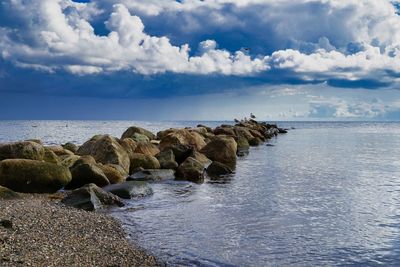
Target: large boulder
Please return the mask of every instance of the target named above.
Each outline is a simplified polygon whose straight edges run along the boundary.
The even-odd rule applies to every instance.
[[[125,171],[121,166],[113,164],[108,164],[104,165],[102,164],[98,164],[98,166],[103,172],[111,184],[121,183],[125,181],[127,176],[127,174]]]
[[[124,199],[128,199],[148,196],[152,194],[153,192],[150,186],[146,182],[142,181],[128,181],[123,183],[117,184],[109,185],[103,188],[104,191],[109,192],[119,197]]]
[[[175,160],[175,156],[172,150],[173,149],[168,149],[166,150],[165,150],[156,155],[156,157],[158,160],[162,169],[175,169],[178,167],[178,163]]]
[[[253,139],[249,140],[250,147],[251,146],[259,146],[264,142],[258,137],[254,137]]]
[[[8,188],[17,192],[30,193],[53,193],[61,189],[70,182],[72,178],[69,169],[63,166],[47,162],[23,159],[8,159],[0,162],[0,185]]]
[[[43,159],[43,160],[47,162],[56,164],[60,164],[61,161],[60,160],[58,156],[51,150],[47,148],[45,148],[45,153]]]
[[[130,138],[126,138],[118,140],[119,144],[124,148],[127,153],[129,157],[130,159],[132,155],[134,152],[135,154],[135,150],[137,146],[137,142]]]
[[[76,145],[72,143],[69,142],[61,146],[63,147],[63,148],[68,150],[74,153],[76,153],[79,147]]]
[[[0,144],[0,161],[6,159],[24,159],[39,160],[43,160],[44,155],[45,151],[44,147],[40,144],[32,141],[26,141],[22,142],[10,143],[4,144]]]
[[[191,155],[189,156],[195,159],[199,162],[205,167],[203,168],[206,168],[213,162],[209,159],[203,154],[197,151],[193,151]]]
[[[249,154],[250,145],[248,139],[241,135],[240,135],[236,137],[237,147],[237,156],[244,156]]]
[[[133,126],[129,128],[122,134],[122,135],[121,139],[127,138],[131,138],[134,140],[136,139],[134,138],[133,138],[135,134],[139,134],[144,135],[150,140],[156,139],[156,137],[154,134],[147,130],[139,127]]]
[[[61,156],[60,158],[61,160],[60,165],[64,166],[68,168],[72,167],[81,157],[77,155],[68,155],[64,156]]]
[[[152,156],[138,153],[135,153],[132,155],[130,167],[131,167],[129,174],[130,172],[130,175],[133,171],[134,170],[141,167],[141,168],[146,169],[160,169],[160,164],[156,158]]]
[[[233,127],[220,127],[222,126],[215,128],[213,132],[216,135],[221,135],[236,136],[235,131]]]
[[[227,175],[233,173],[232,169],[228,166],[222,163],[214,161],[206,170],[207,173],[211,179],[216,179],[222,176]]]
[[[176,144],[166,149],[167,150],[172,150],[173,153],[176,161],[179,165],[180,164],[184,161],[193,153],[194,149],[192,146],[188,145],[178,144]],[[163,151],[165,151],[164,149]]]
[[[120,207],[124,205],[123,201],[117,196],[111,193],[106,192],[94,184],[89,184],[84,186],[69,193],[61,202],[65,205],[89,211],[92,211],[105,208],[108,206],[112,206],[116,205]]]
[[[206,144],[203,136],[196,132],[190,132],[189,130],[185,129],[180,129],[169,133],[162,138],[160,144],[160,149],[161,151],[179,145],[185,145],[192,146],[195,150],[199,150],[203,148]]]
[[[47,149],[45,150],[49,150],[51,151],[58,156],[70,155],[74,155],[74,153],[69,150],[65,149],[61,146],[49,146],[45,147]]]
[[[191,157],[189,157],[179,166],[177,170],[176,177],[179,180],[184,180],[193,182],[198,183],[202,183],[204,180],[204,165],[195,159]]]
[[[71,168],[72,180],[66,187],[66,189],[75,189],[90,183],[96,184],[98,186],[102,187],[108,185],[110,183],[106,175],[100,167],[95,163],[90,162],[79,159]]]
[[[108,135],[103,136],[96,136],[85,143],[78,149],[77,154],[80,155],[89,155],[93,156],[96,161],[103,164],[115,164],[119,165],[128,173],[130,166],[130,159],[128,154],[122,146],[118,142],[118,140]]]
[[[143,170],[136,172],[128,177],[126,181],[146,181],[155,182],[159,181],[170,180],[175,178],[175,171],[173,170],[159,169],[146,169],[148,170]]]
[[[160,151],[157,146],[151,143],[138,142],[137,145],[136,150],[135,148],[135,153],[139,153],[152,156],[156,156]]]
[[[237,144],[233,137],[223,136],[217,136],[211,140],[211,142],[206,145],[201,151],[205,156],[213,161],[217,161],[223,163],[227,165],[231,168],[234,169],[236,165],[237,155],[236,157],[237,149]]]
[[[0,200],[13,199],[19,198],[19,194],[5,187],[1,186],[0,187]]]

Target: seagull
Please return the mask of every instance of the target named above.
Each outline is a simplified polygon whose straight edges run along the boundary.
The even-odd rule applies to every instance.
[[[254,119],[257,117],[252,113],[251,112],[250,116],[253,120]]]
[[[234,121],[235,123],[239,123],[240,121],[239,120],[235,118]]]

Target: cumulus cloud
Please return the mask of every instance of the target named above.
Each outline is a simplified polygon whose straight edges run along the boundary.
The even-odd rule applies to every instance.
[[[120,0],[93,0],[89,3],[77,3],[71,0],[4,0],[0,6],[0,19],[5,21],[0,29],[0,54],[2,58],[20,67],[52,72],[63,70],[78,75],[84,75],[125,71],[148,75],[168,72],[172,73],[201,75],[212,74],[246,76],[265,76],[279,82],[281,78],[272,76],[277,72],[286,74],[281,77],[309,82],[321,82],[340,79],[349,81],[372,80],[387,83],[396,83],[400,72],[400,18],[393,3],[399,1],[353,0],[301,0],[297,1],[283,0]],[[99,24],[103,26],[103,34],[98,33]]]
[[[166,36],[159,37],[146,34],[144,25],[139,17],[131,14],[124,4],[114,4],[110,15],[104,26],[111,32],[106,36],[96,35],[94,29],[87,19],[102,12],[94,9],[92,5],[73,2],[69,0],[54,0],[32,1],[10,0],[2,5],[8,4],[7,9],[18,14],[24,14],[19,19],[28,27],[21,32],[18,28],[3,27],[0,31],[3,35],[0,44],[3,59],[14,61],[16,65],[51,71],[56,71],[61,69],[78,74],[88,74],[126,70],[142,74],[154,74],[168,72],[202,74],[219,73],[227,75],[243,75],[255,73],[267,69],[266,62],[267,58],[252,58],[240,51],[233,53],[220,49],[216,49],[216,43],[212,48],[206,45],[215,42],[209,39],[201,44],[204,48],[199,55],[191,57],[189,53],[190,49],[188,45],[174,46]],[[84,11],[85,6],[89,6],[89,11]],[[27,35],[20,39],[20,34]]]

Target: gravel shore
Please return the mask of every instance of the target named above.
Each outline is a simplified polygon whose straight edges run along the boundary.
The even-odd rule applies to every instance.
[[[33,195],[25,194],[21,199],[9,200],[0,200],[0,266],[158,266],[156,259],[133,245],[127,240],[119,222],[105,214],[84,211],[63,206],[56,195]],[[8,220],[12,223],[11,229]]]

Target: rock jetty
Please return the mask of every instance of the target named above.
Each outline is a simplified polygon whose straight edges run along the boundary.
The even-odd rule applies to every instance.
[[[24,212],[24,199],[35,199],[35,196],[41,196],[39,200],[26,204],[27,212],[32,213],[35,207],[39,209],[38,203],[62,213],[63,208],[70,214],[71,209],[81,212],[86,212],[103,209],[109,206],[124,206],[124,199],[144,197],[152,194],[151,183],[162,182],[166,180],[184,180],[195,183],[202,183],[208,180],[217,180],[235,172],[238,157],[247,155],[251,146],[258,146],[277,135],[287,133],[286,129],[279,128],[275,125],[250,119],[245,119],[233,125],[222,124],[214,129],[203,125],[181,129],[168,129],[155,133],[136,126],[129,127],[119,138],[108,135],[97,135],[80,145],[69,143],[58,146],[46,146],[39,140],[30,140],[12,143],[0,144],[0,205],[3,209],[4,202],[11,207],[13,202]],[[23,218],[22,214],[14,214],[10,208],[7,212],[0,211],[0,221],[20,216]],[[4,256],[0,261],[0,265],[14,265],[16,263]],[[12,247],[7,240],[0,237],[0,250],[4,247]],[[152,258],[146,257],[139,253],[148,262],[156,264]],[[65,219],[65,224],[72,225],[64,215],[59,215]],[[11,230],[3,230],[0,224],[0,234]],[[51,201],[55,193],[57,201]],[[47,201],[43,200],[43,196],[47,196]],[[30,262],[39,266],[39,262]],[[64,256],[68,258],[68,250]],[[132,261],[132,266],[138,265]],[[41,195],[27,195],[32,193]]]

